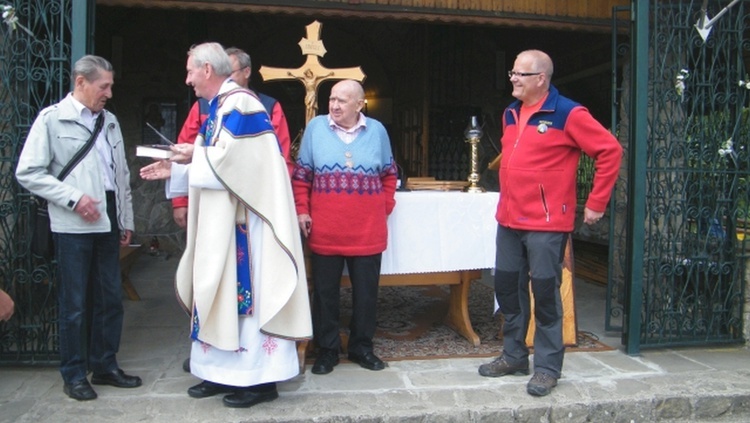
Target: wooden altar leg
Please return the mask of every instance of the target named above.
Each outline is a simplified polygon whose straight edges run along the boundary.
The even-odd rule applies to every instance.
[[[480,339],[472,327],[468,311],[468,296],[470,287],[472,280],[477,279],[481,277],[481,271],[474,270],[470,271],[460,271],[460,284],[450,286],[450,296],[448,313],[446,317],[446,324],[464,337],[475,346],[480,346]]]
[[[577,345],[577,322],[574,289],[574,256],[572,239],[569,235],[564,255],[561,286],[560,290],[563,312],[563,335],[563,344],[567,347]],[[529,326],[526,338],[526,343],[529,348],[533,347],[535,331],[534,300],[533,292],[530,285],[530,319]]]
[[[308,347],[312,347],[312,341],[298,341],[296,344],[297,348],[298,362],[299,364],[300,374],[304,374],[306,369],[306,359],[308,352]]]
[[[121,274],[121,281],[123,289],[124,289],[128,299],[134,301],[140,301],[141,298],[133,285],[129,277],[130,271],[136,259],[141,251],[141,246],[121,246],[120,249],[119,258]]]

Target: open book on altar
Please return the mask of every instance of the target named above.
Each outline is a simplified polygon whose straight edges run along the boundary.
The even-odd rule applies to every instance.
[[[169,145],[157,144],[152,144],[148,145],[138,145],[136,148],[136,156],[143,157],[149,157],[157,159],[167,159],[173,156],[175,152],[171,151],[171,150]]]

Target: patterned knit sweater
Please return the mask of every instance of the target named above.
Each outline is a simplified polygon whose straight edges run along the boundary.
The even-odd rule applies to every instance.
[[[394,208],[397,172],[387,133],[382,124],[371,118],[366,118],[366,125],[351,144],[342,142],[329,125],[327,114],[313,118],[305,129],[292,181],[297,214],[310,214],[312,221],[308,244],[313,253],[325,255],[359,256],[376,254],[384,251],[387,245],[387,217]]]

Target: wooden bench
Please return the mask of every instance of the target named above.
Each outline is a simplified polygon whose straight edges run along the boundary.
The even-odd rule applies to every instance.
[[[129,300],[138,301],[141,299],[133,285],[129,277],[130,271],[137,258],[140,254],[142,250],[142,244],[135,245],[121,246],[120,249],[119,259],[121,272],[122,285]]]

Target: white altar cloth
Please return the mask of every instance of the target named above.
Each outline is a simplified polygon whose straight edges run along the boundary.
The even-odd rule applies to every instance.
[[[468,193],[456,191],[414,191],[395,193],[396,205],[393,212],[388,219],[388,245],[382,256],[381,275],[444,272],[494,268],[495,258],[495,242],[497,223],[495,216],[499,196],[498,192],[476,193]]]

